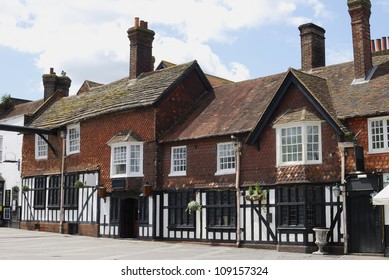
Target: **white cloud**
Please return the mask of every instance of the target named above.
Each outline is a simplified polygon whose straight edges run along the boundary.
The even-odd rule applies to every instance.
[[[320,0],[171,0],[96,0],[92,1],[74,0],[32,0],[18,1],[0,0],[0,44],[20,51],[36,54],[36,65],[45,73],[51,67],[55,67],[57,71],[65,70],[73,81],[72,90],[76,91],[85,78],[106,83],[128,74],[129,42],[126,32],[133,24],[133,18],[138,16],[149,22],[149,27],[157,31],[154,27],[159,29],[152,49],[158,62],[163,59],[176,63],[181,63],[196,59],[205,72],[234,80],[246,79],[250,77],[250,70],[237,60],[224,61],[209,47],[214,42],[221,42],[225,44],[234,44],[233,32],[245,28],[252,28],[267,24],[285,23],[295,25],[309,21],[309,18],[297,14],[300,6],[311,9],[314,18],[326,13]]]

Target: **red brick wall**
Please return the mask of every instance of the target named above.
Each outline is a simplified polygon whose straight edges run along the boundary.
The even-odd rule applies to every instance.
[[[257,182],[266,185],[272,185],[278,182],[289,183],[305,181],[314,182],[332,182],[340,180],[340,164],[337,145],[338,138],[334,130],[326,123],[322,122],[322,152],[323,164],[299,166],[291,168],[277,168],[276,163],[276,132],[273,126],[274,120],[287,110],[305,107],[310,111],[317,114],[318,118],[323,119],[305,97],[293,86],[279,106],[274,115],[262,133],[259,145],[249,146],[244,144],[242,149],[241,166],[241,185],[251,185]],[[185,185],[212,183],[226,185],[235,185],[235,175],[215,176],[217,157],[217,143],[232,141],[230,136],[205,138],[204,139],[163,144],[162,153],[162,160],[163,188],[169,188],[182,187]],[[180,146],[187,145],[187,176],[179,177],[169,177],[170,169],[170,155],[172,146]],[[240,135],[243,139],[248,135]],[[287,182],[284,178],[290,178]]]
[[[235,184],[235,175],[214,176],[217,170],[217,144],[221,142],[227,142],[232,141],[230,137],[210,138],[204,140],[190,141],[185,141],[174,144],[167,143],[162,145],[162,180],[163,188],[166,189],[182,188],[185,186],[194,186],[201,187],[213,183],[223,186],[226,184]],[[171,146],[182,146],[187,145],[187,176],[179,176],[169,177],[170,169]]]
[[[364,158],[365,170],[368,172],[373,172],[373,171],[386,173],[389,172],[389,153],[382,153],[370,154],[368,151],[368,120],[365,118],[357,118],[353,119],[347,120],[348,127],[355,133],[353,134],[358,134],[356,144],[363,146],[364,154]],[[354,152],[352,148],[347,150],[346,164],[347,168],[346,172],[349,173],[356,170],[355,169]]]
[[[156,123],[157,121],[157,132],[162,133],[171,127],[177,120],[180,117],[188,111],[192,107],[194,103],[206,90],[198,75],[195,71],[191,71],[193,72],[178,86],[173,90],[173,92],[164,98],[158,103],[157,114]]]
[[[105,115],[101,117],[81,122],[80,127],[81,136],[80,153],[71,155],[66,158],[65,166],[66,172],[76,172],[88,170],[100,170],[100,184],[110,187],[110,164],[111,148],[106,143],[119,132],[124,131],[133,130],[145,141],[144,146],[144,180],[148,182],[154,182],[155,178],[155,164],[154,160],[155,156],[154,127],[154,109],[151,108],[115,114]],[[59,174],[61,170],[62,138],[50,135],[49,139],[58,151],[60,157],[56,158],[50,150],[48,160],[35,160],[35,135],[26,135],[23,140],[23,166],[22,177],[54,173]]]

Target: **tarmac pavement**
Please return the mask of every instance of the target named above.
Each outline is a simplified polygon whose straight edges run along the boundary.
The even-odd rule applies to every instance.
[[[0,260],[389,260],[388,258],[382,256],[360,255],[325,255],[321,256],[310,254],[279,252],[275,250],[256,249],[248,248],[240,248],[225,246],[214,246],[180,242],[146,241],[142,241],[134,239],[122,239],[100,238],[35,231],[7,228],[0,228]]]

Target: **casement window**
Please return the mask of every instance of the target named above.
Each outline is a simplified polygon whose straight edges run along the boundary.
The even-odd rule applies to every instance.
[[[320,123],[313,122],[315,123],[291,124],[276,127],[277,149],[277,165],[281,165],[316,164],[320,164],[322,162],[321,131]]]
[[[218,175],[231,174],[235,173],[235,155],[234,142],[229,142],[225,143],[219,143],[217,146],[217,171],[215,175]]]
[[[143,142],[127,142],[125,143],[116,143],[111,145],[111,178],[128,177],[143,177]]]
[[[279,225],[282,227],[289,227],[312,228],[318,226],[323,226],[325,222],[324,217],[324,191],[323,187],[317,186],[313,187],[309,186],[293,186],[291,187],[281,187],[278,189],[279,197],[278,208],[279,206]]]
[[[170,176],[184,176],[186,175],[187,163],[187,150],[186,146],[182,146],[178,147],[172,147],[171,150],[171,167]]]
[[[62,178],[58,175],[54,175],[56,176],[50,176],[49,180],[48,191],[48,207],[53,208],[59,208],[60,206],[60,185],[61,181],[60,178]]]
[[[34,208],[43,208],[45,207],[46,199],[46,177],[37,177],[35,178],[34,187]]]
[[[81,152],[80,151],[80,125],[78,124],[74,124],[76,125],[71,125],[67,127],[67,133],[66,137],[67,141],[66,140],[67,154],[69,155],[77,153]]]
[[[75,183],[79,178],[78,174],[69,174],[64,177],[65,180],[64,185],[64,207],[71,208],[77,208],[78,206],[78,191],[79,191],[77,187],[75,187]]]
[[[178,227],[187,228],[194,228],[194,212],[190,213],[186,209],[189,202],[195,199],[194,193],[191,191],[179,191],[175,192],[168,193],[168,222],[170,228],[180,228]]]
[[[48,155],[48,145],[42,138],[42,137],[36,134],[35,139],[35,158],[38,159],[47,159]],[[43,135],[46,139],[48,138],[47,135]]]
[[[378,118],[373,118],[368,120],[368,127],[369,147],[369,152],[372,153],[376,153],[389,152],[389,115],[388,117]]]
[[[207,227],[210,229],[215,228],[219,228],[234,229],[236,226],[236,191],[225,190],[227,191],[210,191],[206,193],[207,217]]]

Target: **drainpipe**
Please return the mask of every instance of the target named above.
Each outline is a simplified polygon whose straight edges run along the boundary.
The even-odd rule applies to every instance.
[[[237,214],[236,223],[236,235],[237,235],[236,239],[236,243],[237,247],[240,247],[241,237],[240,215],[240,161],[242,145],[241,141],[239,141],[236,137],[232,135],[231,138],[236,140],[235,141],[234,145],[236,162],[235,168],[236,172],[236,179],[235,183],[236,193],[236,210]]]
[[[347,203],[346,205],[347,192],[345,182],[346,184],[345,175],[345,148],[350,148],[354,146],[355,145],[351,142],[340,142],[339,141],[338,146],[341,156],[341,185],[342,187],[341,192],[343,195],[343,204],[342,202],[343,208],[343,218],[344,238],[344,254],[348,254],[348,239],[347,218],[347,207],[346,209]]]
[[[64,220],[64,186],[65,182],[64,177],[65,164],[66,152],[66,131],[62,131],[61,130],[60,135],[62,139],[62,155],[61,172],[60,191],[60,224],[59,233],[62,234],[64,233],[64,224],[63,226]]]

